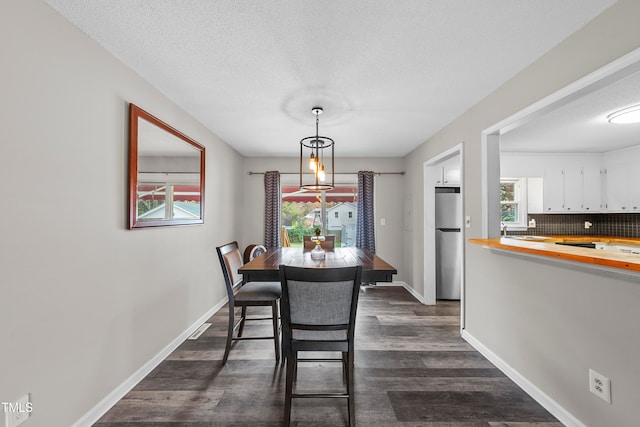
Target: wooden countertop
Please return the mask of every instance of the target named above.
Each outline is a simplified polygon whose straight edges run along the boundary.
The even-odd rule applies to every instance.
[[[640,245],[640,239],[596,236],[551,236],[532,239],[528,239],[516,236],[504,238],[480,239],[469,239],[470,243],[486,246],[491,248],[565,260],[600,266],[640,272],[640,255],[628,253],[554,244],[558,242],[603,242],[613,244],[631,244]]]

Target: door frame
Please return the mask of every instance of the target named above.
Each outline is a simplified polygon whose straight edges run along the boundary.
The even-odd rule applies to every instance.
[[[461,274],[460,326],[461,330],[464,329],[465,312],[464,308],[465,286],[465,243],[465,229],[466,225],[465,218],[464,173],[464,141],[451,148],[431,158],[423,163],[423,233],[424,274],[423,281],[423,305],[436,305],[436,285],[435,281],[436,263],[435,224],[434,220],[435,210],[435,186],[432,179],[437,168],[441,166],[444,161],[456,156],[460,157],[460,192],[462,205],[460,223],[465,224],[461,229],[461,238],[463,242],[460,264]]]

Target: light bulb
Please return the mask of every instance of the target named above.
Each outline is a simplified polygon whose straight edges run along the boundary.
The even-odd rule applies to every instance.
[[[315,171],[317,167],[316,157],[315,156],[312,152],[309,161],[309,169]]]
[[[325,182],[326,177],[324,165],[322,163],[318,171],[318,178],[320,182]]]

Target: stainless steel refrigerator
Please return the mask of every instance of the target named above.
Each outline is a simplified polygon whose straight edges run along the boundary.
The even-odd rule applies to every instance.
[[[435,198],[435,220],[436,242],[436,299],[460,300],[462,282],[461,273],[462,251],[462,240],[461,235],[462,211],[460,189],[456,187],[436,187]]]

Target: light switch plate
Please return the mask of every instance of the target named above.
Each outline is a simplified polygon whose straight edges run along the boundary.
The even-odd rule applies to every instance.
[[[465,228],[470,228],[471,226],[471,218],[470,216],[466,216],[465,219]]]

